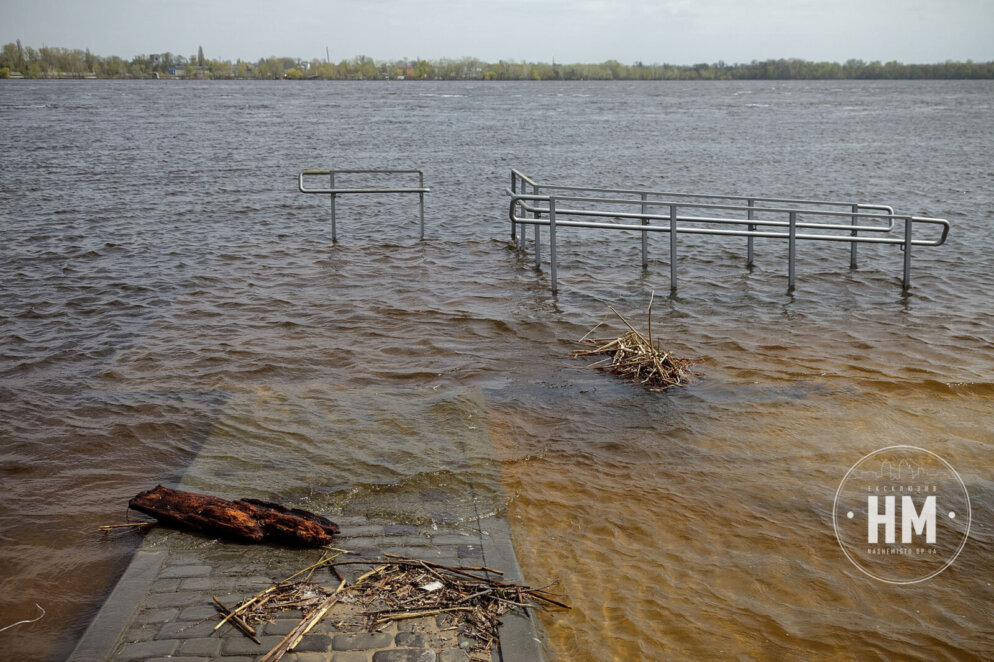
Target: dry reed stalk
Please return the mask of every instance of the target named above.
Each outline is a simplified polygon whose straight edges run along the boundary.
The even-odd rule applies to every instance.
[[[155,525],[157,522],[133,522],[135,523],[130,523],[110,525],[102,525],[98,527],[98,531],[107,532],[118,529],[151,526]]]

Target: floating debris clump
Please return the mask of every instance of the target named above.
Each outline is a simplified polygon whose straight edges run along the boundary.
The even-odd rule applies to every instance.
[[[684,385],[693,381],[696,375],[692,367],[698,360],[676,358],[661,349],[657,341],[652,338],[652,298],[651,296],[648,311],[648,331],[646,335],[640,332],[611,306],[608,307],[630,330],[623,335],[615,338],[592,338],[591,334],[604,323],[602,321],[577,342],[592,347],[588,349],[578,349],[573,352],[574,358],[583,358],[598,355],[608,355],[608,357],[590,364],[594,368],[606,371],[638,384],[651,391],[665,391],[674,386]]]

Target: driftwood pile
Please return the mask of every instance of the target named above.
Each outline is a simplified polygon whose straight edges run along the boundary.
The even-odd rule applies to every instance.
[[[548,586],[537,589],[493,579],[492,575],[501,576],[501,572],[485,567],[453,567],[417,559],[392,556],[376,561],[335,561],[343,552],[327,557],[229,608],[214,598],[217,607],[223,617],[216,630],[229,623],[257,642],[254,626],[272,619],[288,609],[302,610],[305,615],[297,626],[260,661],[276,662],[298,645],[305,635],[323,618],[340,618],[333,609],[338,605],[351,607],[353,613],[358,609],[357,627],[371,632],[382,628],[391,622],[415,618],[444,616],[452,627],[475,644],[471,652],[474,658],[490,659],[490,650],[497,640],[500,617],[515,608],[525,609],[551,605],[563,608],[570,608],[547,591]],[[342,576],[337,568],[348,565],[373,566],[350,584]],[[311,581],[314,571],[326,566],[338,580],[335,588]]]
[[[331,543],[333,535],[339,533],[338,525],[328,519],[305,510],[286,508],[278,504],[252,499],[230,501],[213,496],[170,489],[160,485],[153,489],[140,493],[130,500],[129,507],[154,517],[161,522],[175,526],[248,542],[276,541],[297,546],[323,546]]]
[[[696,375],[692,367],[697,361],[672,357],[669,352],[665,352],[652,337],[652,296],[648,310],[648,334],[644,335],[610,305],[610,309],[630,330],[618,338],[590,338],[591,334],[604,323],[598,324],[577,342],[592,348],[574,350],[573,355],[576,359],[599,355],[609,356],[589,365],[594,368],[607,371],[638,384],[651,391],[664,391],[674,386],[688,384]]]

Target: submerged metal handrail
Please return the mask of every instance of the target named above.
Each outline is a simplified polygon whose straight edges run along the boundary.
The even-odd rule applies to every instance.
[[[554,185],[541,185],[516,170],[512,170],[509,213],[512,239],[520,249],[524,247],[524,232],[517,233],[517,224],[533,225],[536,266],[541,264],[540,227],[549,227],[550,255],[550,279],[553,293],[557,292],[556,227],[576,227],[636,231],[642,235],[642,266],[647,268],[647,232],[667,232],[670,236],[670,288],[675,292],[677,285],[677,235],[681,233],[747,237],[747,265],[753,265],[753,238],[787,239],[788,243],[788,293],[795,287],[796,240],[819,240],[851,243],[850,266],[856,268],[856,247],[859,243],[898,244],[904,252],[903,290],[910,288],[911,246],[938,246],[944,243],[951,226],[945,219],[896,214],[891,206],[860,203],[706,194],[693,194],[642,190]],[[600,208],[570,208],[559,206],[564,202],[603,205],[638,205],[638,211],[619,211]],[[913,239],[915,224],[941,226],[941,236],[933,239]],[[560,216],[624,219],[638,219],[640,225],[590,220],[558,220]],[[847,218],[849,223],[800,221],[801,214],[807,217]],[[903,237],[869,236],[860,233],[888,234],[893,230],[897,221],[903,221]],[[680,215],[678,211],[689,209],[727,213],[727,215]],[[692,200],[722,200],[737,204],[718,204],[714,202],[692,202]],[[664,207],[667,213],[651,213],[653,207]],[[746,229],[728,229],[719,226],[744,226]],[[651,221],[666,221],[666,225],[652,225]],[[825,234],[833,231],[845,231],[849,234]],[[818,232],[797,233],[799,228]],[[609,194],[613,197],[590,195],[597,193]],[[745,218],[733,216],[745,212]],[[868,221],[887,224],[864,224]]]
[[[309,169],[300,171],[298,179],[298,188],[301,193],[314,194],[329,194],[331,198],[331,218],[332,242],[337,241],[336,215],[336,196],[342,194],[377,193],[418,193],[420,200],[420,232],[419,239],[424,240],[424,194],[430,192],[430,188],[424,187],[424,175],[422,170],[410,169],[351,169],[317,170]],[[335,174],[418,174],[418,187],[395,187],[335,188]],[[305,176],[328,176],[331,185],[327,188],[306,188],[304,181]]]

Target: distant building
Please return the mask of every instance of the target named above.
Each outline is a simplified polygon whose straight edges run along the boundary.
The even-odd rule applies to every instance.
[[[190,78],[199,79],[206,79],[211,77],[208,68],[200,66],[184,64],[175,64],[168,68],[169,75],[175,77],[179,76],[182,77],[189,75]]]
[[[396,73],[397,71],[397,79],[414,78],[414,67],[406,60],[396,61],[393,68]]]

